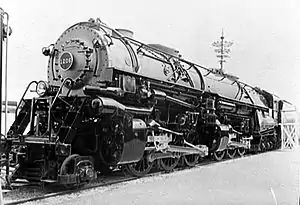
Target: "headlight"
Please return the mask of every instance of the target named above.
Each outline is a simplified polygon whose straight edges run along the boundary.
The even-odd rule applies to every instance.
[[[37,85],[36,90],[37,94],[41,97],[45,95],[47,92],[49,87],[47,83],[48,82],[43,81],[39,81]]]

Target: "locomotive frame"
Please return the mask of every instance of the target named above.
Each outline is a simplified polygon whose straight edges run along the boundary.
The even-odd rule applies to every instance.
[[[155,164],[162,170],[172,171],[182,160],[186,166],[194,166],[201,157],[210,156],[219,161],[226,157],[233,158],[237,155],[242,156],[248,151],[265,151],[278,148],[280,144],[280,130],[278,126],[283,103],[278,97],[268,92],[241,82],[237,77],[224,73],[220,70],[209,69],[184,59],[177,50],[158,44],[147,45],[128,36],[128,31],[112,29],[98,19],[91,19],[87,22],[82,22],[68,28],[59,38],[56,43],[42,49],[44,55],[49,57],[48,70],[48,81],[32,81],[26,89],[16,110],[16,118],[2,143],[5,147],[6,166],[15,166],[15,172],[9,176],[11,181],[18,178],[47,183],[54,182],[69,186],[81,184],[94,179],[98,172],[105,174],[119,167],[132,175],[140,177],[148,173]],[[24,98],[33,85],[38,96],[33,98]]]

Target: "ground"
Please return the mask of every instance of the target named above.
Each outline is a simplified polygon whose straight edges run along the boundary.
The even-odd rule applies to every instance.
[[[258,204],[271,205],[298,204],[299,191],[300,149],[292,151],[275,151],[228,161],[200,166],[190,169],[152,177],[147,177],[124,183],[94,189],[63,196],[51,198],[28,204],[82,204],[86,205],[91,204],[114,204],[118,205],[122,204],[141,204],[145,205],[149,204],[162,205],[170,204],[174,205],[189,204],[228,204],[232,205],[237,204]]]

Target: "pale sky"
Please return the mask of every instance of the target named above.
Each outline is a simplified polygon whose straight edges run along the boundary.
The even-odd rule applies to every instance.
[[[22,0],[1,0],[0,5],[10,16],[10,24],[13,30],[13,34],[9,40],[9,60],[8,64],[9,70],[9,100],[19,100],[27,84],[32,80],[46,80],[47,64],[47,58],[42,55],[41,51],[42,47],[54,43],[61,33],[70,26],[78,22],[99,17],[102,21],[115,28],[125,28],[133,30],[136,39],[146,43],[158,43],[175,48],[181,52],[187,59],[207,67],[219,67],[211,43],[220,38],[222,27],[225,32],[225,38],[234,42],[232,49],[231,57],[225,65],[225,69],[251,85],[257,86],[276,94],[300,107],[300,11],[300,0],[194,0],[169,1],[157,0],[84,0],[53,0],[49,1],[33,0],[28,1]]]

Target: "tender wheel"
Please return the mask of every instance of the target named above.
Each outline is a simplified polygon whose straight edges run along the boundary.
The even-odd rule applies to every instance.
[[[198,161],[200,156],[197,154],[194,154],[190,155],[184,155],[183,158],[184,162],[187,166],[192,167],[196,165]]]
[[[268,142],[267,140],[266,145],[267,148],[266,148],[268,151],[272,149],[272,144],[269,140]]]
[[[235,149],[227,149],[226,152],[226,156],[231,159],[235,158],[235,157],[237,150]]]
[[[174,169],[178,164],[180,160],[180,158],[162,158],[164,159],[160,159],[158,162],[160,168],[165,171],[173,171]]]
[[[241,147],[242,148],[237,148],[237,154],[241,157],[245,155],[246,149]]]
[[[221,161],[224,157],[226,153],[226,152],[224,149],[223,151],[219,151],[213,152],[212,156],[214,160],[215,159],[217,161]]]
[[[147,174],[152,168],[154,163],[148,161],[147,157],[144,156],[141,160],[135,163],[129,164],[125,164],[124,167],[126,172],[132,176],[137,177],[141,177]]]
[[[266,147],[265,142],[261,142],[260,145],[260,150],[261,152],[265,152],[266,151]]]
[[[270,150],[276,149],[275,148],[276,144],[272,141],[271,143],[270,141]]]

